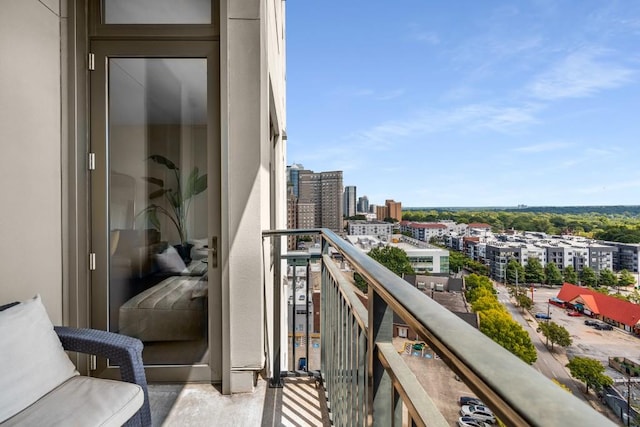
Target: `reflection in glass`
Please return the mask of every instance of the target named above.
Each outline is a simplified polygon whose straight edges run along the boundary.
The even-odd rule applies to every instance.
[[[207,278],[207,189],[206,60],[195,58],[166,59],[162,58],[111,58],[109,62],[108,117],[110,266],[109,289],[109,330],[140,338],[146,344],[143,356],[146,364],[191,364],[207,361],[207,318],[208,283]]]
[[[211,24],[211,0],[182,0],[178,1],[172,0],[103,0],[104,14],[104,24]]]

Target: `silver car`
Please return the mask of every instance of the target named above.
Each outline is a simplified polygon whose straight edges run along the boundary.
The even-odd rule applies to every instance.
[[[484,406],[476,405],[463,405],[460,410],[460,415],[463,417],[470,417],[480,421],[487,422],[492,424],[496,421],[494,415],[490,409]]]

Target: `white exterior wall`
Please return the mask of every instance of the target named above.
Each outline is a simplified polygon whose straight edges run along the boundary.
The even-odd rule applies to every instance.
[[[3,0],[0,7],[0,130],[2,149],[0,159],[0,191],[3,208],[0,217],[0,234],[4,241],[0,248],[0,276],[2,280],[0,287],[0,303],[29,299],[39,292],[53,322],[60,325],[63,316],[61,198],[61,55],[60,29],[61,22],[59,1],[15,0]]]
[[[257,371],[264,369],[264,330],[263,325],[265,305],[271,303],[270,299],[264,300],[262,296],[272,294],[271,289],[263,291],[264,263],[255,262],[263,259],[261,231],[274,227],[286,228],[285,160],[282,138],[284,131],[284,58],[283,21],[279,2],[252,0],[239,1],[225,0],[221,6],[221,77],[222,145],[221,155],[222,189],[222,267],[223,393],[251,392]],[[279,134],[275,150],[269,137],[270,119]],[[279,178],[272,180],[271,173],[276,174]]]

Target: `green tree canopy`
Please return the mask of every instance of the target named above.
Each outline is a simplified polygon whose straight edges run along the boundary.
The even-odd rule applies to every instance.
[[[582,270],[580,274],[580,278],[583,285],[591,287],[596,287],[598,283],[596,273],[591,267],[585,266]]]
[[[518,283],[522,284],[526,282],[525,271],[523,266],[515,259],[510,259],[506,267],[506,275],[507,283],[512,284]]]
[[[545,271],[546,283],[551,286],[557,286],[563,284],[563,278],[562,274],[556,264],[552,262],[546,264]]]
[[[544,269],[538,258],[530,257],[527,262],[525,269],[526,282],[531,283],[544,283],[545,277]]]
[[[400,276],[404,274],[416,274],[405,251],[397,247],[391,246],[375,247],[369,251],[368,255],[393,272]]]
[[[375,260],[386,267],[400,277],[404,274],[415,274],[408,257],[405,251],[399,248],[390,246],[385,246],[383,247],[376,247],[369,251],[368,255]],[[355,285],[364,292],[368,292],[368,284],[358,273],[354,273],[354,277]]]
[[[609,269],[604,269],[599,272],[598,283],[601,286],[606,286],[611,287],[616,286],[617,282],[617,279],[614,273]]]
[[[600,390],[604,386],[610,385],[614,382],[610,377],[604,374],[605,368],[601,362],[594,359],[583,357],[574,357],[566,366],[568,367],[572,376],[577,379],[585,383],[586,387],[586,392],[588,392],[590,386],[596,390]]]
[[[526,294],[522,293],[517,296],[517,303],[521,308],[523,310],[529,310],[533,308],[534,304],[531,298],[526,295]]]
[[[563,273],[564,281],[565,282],[570,283],[576,285],[578,284],[578,275],[573,267],[574,266],[566,266]]]
[[[537,353],[528,333],[504,310],[488,310],[479,312],[480,322],[480,329],[483,333],[509,351],[527,363],[532,365],[537,359]]]
[[[620,271],[618,281],[618,286],[624,287],[635,284],[636,280],[632,273],[625,269],[624,269]]]
[[[494,294],[490,293],[484,288],[478,288],[474,291],[479,293],[481,292],[485,294],[476,298],[471,305],[474,312],[478,312],[490,310],[498,310],[502,311],[505,310],[504,306],[499,302]]]
[[[567,329],[560,325],[554,322],[545,322],[538,324],[543,334],[548,340],[551,344],[552,351],[555,343],[563,347],[569,347],[572,343],[572,339],[570,334]]]

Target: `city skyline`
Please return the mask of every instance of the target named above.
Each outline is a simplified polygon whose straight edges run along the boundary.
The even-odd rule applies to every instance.
[[[399,6],[386,2],[287,2],[287,164],[300,163],[314,171],[343,170],[345,186],[357,186],[357,196],[366,195],[373,204],[392,198],[402,201],[403,207],[625,205],[638,205],[640,147],[636,140],[640,134],[640,121],[636,118],[640,100],[640,55],[635,47],[640,44],[640,2],[537,1],[508,4],[466,2],[463,7],[410,0]]]

